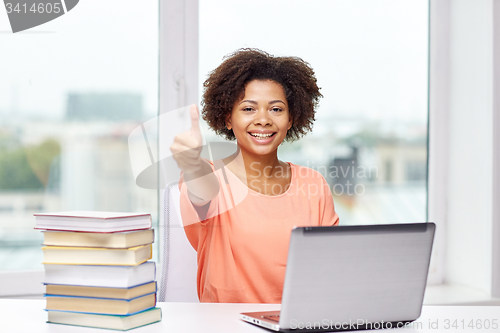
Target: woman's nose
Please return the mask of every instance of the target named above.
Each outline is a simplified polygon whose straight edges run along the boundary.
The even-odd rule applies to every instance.
[[[257,113],[255,115],[254,124],[257,125],[265,126],[268,125],[272,125],[272,121],[270,117],[269,113],[267,109],[259,109]]]

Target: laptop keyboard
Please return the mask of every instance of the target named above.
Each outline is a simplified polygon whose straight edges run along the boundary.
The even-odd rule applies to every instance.
[[[262,318],[277,322],[279,323],[280,315],[278,314],[276,315],[268,315],[262,316]]]

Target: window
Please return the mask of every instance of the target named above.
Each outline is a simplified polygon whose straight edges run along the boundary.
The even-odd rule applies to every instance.
[[[129,133],[139,124],[158,115],[158,2],[115,1],[82,1],[67,14],[38,27],[14,34],[0,33],[2,49],[0,53],[0,89],[2,93],[0,103],[0,274],[42,268],[41,232],[33,230],[35,212],[79,210],[122,211],[132,212],[139,211],[151,212],[156,222],[158,213],[157,191],[142,189],[135,185],[131,169],[127,141]],[[5,11],[0,9],[0,31],[11,31]]]

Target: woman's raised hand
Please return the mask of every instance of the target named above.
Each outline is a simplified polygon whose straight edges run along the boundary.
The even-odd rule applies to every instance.
[[[173,143],[170,148],[174,158],[176,161],[180,169],[185,173],[196,173],[202,166],[202,160],[200,156],[202,148],[203,142],[202,136],[199,124],[199,114],[197,106],[194,104],[190,106],[191,129],[176,136]]]
[[[188,194],[191,201],[195,206],[202,206],[206,204],[216,196],[219,190],[219,185],[218,180],[212,171],[211,165],[206,161],[201,159],[201,153],[203,142],[202,136],[199,124],[199,113],[196,105],[191,105],[190,109],[191,125],[191,129],[176,136],[173,143],[170,148],[177,163],[183,172],[188,190]],[[200,219],[206,211],[200,214]]]

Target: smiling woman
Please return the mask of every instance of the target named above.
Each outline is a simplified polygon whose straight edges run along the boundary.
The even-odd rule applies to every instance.
[[[280,303],[281,299],[290,233],[294,226],[337,225],[339,220],[334,208],[331,192],[323,176],[317,171],[279,160],[277,152],[281,142],[297,140],[311,129],[318,100],[321,96],[313,71],[307,63],[298,58],[273,56],[256,49],[242,49],[230,55],[206,80],[202,115],[214,131],[230,140],[237,139],[237,152],[221,160],[211,161],[201,159],[200,154],[202,144],[198,112],[195,106],[191,107],[192,129],[176,137],[171,148],[173,155],[183,172],[179,185],[181,192],[180,203],[183,222],[188,239],[198,254],[198,267],[197,282],[199,299],[203,302],[233,302]]]

